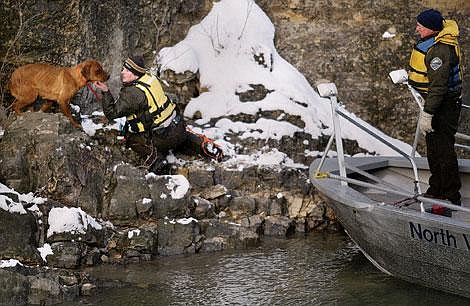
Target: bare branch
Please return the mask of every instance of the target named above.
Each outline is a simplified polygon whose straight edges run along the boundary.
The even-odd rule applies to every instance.
[[[6,74],[6,70],[7,62],[10,56],[15,45],[19,42],[21,37],[29,24],[35,20],[40,15],[39,13],[32,16],[25,20],[24,19],[23,6],[25,1],[17,2],[17,6],[19,21],[18,29],[13,39],[9,41],[8,47],[3,57],[0,67],[0,83],[3,84],[5,80]],[[0,86],[0,103],[3,104],[5,91],[4,86]],[[15,56],[19,57],[21,54],[21,46],[18,46],[17,48],[18,54]]]

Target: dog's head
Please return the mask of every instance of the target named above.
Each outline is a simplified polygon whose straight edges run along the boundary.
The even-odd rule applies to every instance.
[[[99,81],[104,82],[108,80],[109,78],[109,74],[105,72],[103,68],[99,62],[94,60],[87,60],[83,62],[79,64],[79,65],[81,69],[81,73],[86,80],[87,82],[92,81]]]

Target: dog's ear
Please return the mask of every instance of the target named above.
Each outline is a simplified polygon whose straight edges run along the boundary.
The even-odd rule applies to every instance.
[[[87,63],[84,64],[81,70],[81,73],[86,80],[89,80],[90,78],[90,76],[91,64],[87,62]]]

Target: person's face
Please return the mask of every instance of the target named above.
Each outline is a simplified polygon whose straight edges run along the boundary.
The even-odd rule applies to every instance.
[[[416,31],[420,36],[420,38],[424,38],[434,34],[436,31],[429,29],[422,25],[418,22],[417,21],[416,27]]]
[[[124,66],[121,72],[121,81],[124,83],[128,83],[133,81],[139,78],[126,68]]]

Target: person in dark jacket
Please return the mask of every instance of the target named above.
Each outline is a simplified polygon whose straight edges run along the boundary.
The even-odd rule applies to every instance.
[[[126,123],[124,129],[126,144],[141,156],[145,161],[145,165],[152,171],[159,170],[166,161],[166,156],[169,150],[174,149],[190,150],[197,154],[202,154],[216,160],[222,159],[222,150],[206,137],[187,130],[184,120],[178,109],[177,105],[165,94],[158,78],[146,72],[143,57],[139,56],[131,56],[125,60],[121,73],[121,78],[123,85],[120,91],[119,97],[116,101],[109,91],[107,85],[101,81],[94,84],[103,92],[102,106],[105,116],[110,120],[126,116]]]
[[[457,159],[454,147],[461,107],[462,71],[460,65],[460,51],[458,40],[459,30],[456,22],[452,20],[445,20],[439,11],[430,9],[422,12],[417,16],[416,32],[420,35],[420,39],[413,49],[410,59],[409,83],[422,95],[425,101],[424,108],[421,112],[419,122],[421,132],[425,135],[426,140],[427,154],[431,175],[425,196],[448,200],[457,205],[461,205],[461,196],[459,191],[461,187]]]

